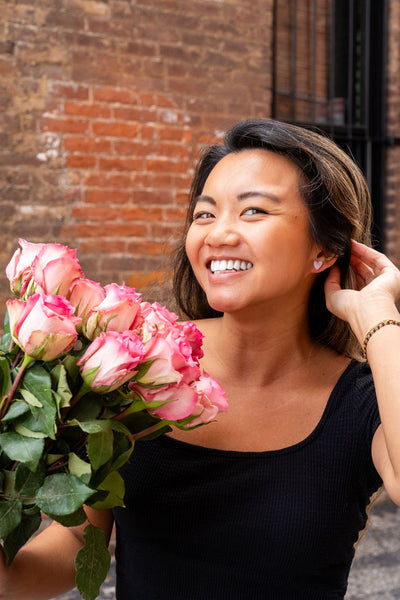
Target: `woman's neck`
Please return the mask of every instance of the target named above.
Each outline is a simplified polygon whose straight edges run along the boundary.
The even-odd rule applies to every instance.
[[[259,320],[252,318],[240,318],[230,315],[226,315],[209,323],[204,329],[205,336],[204,345],[205,357],[204,361],[206,369],[211,364],[233,380],[244,381],[250,377],[253,382],[257,381],[262,385],[272,381],[304,367],[321,349],[320,345],[310,338],[304,317],[297,320],[293,314],[287,318],[264,318]]]

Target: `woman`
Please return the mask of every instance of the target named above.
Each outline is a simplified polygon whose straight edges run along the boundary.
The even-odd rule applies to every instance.
[[[343,599],[358,532],[365,526],[369,498],[383,483],[392,500],[400,505],[400,398],[398,387],[400,368],[400,317],[394,302],[400,295],[400,273],[386,257],[369,247],[370,204],[366,183],[355,164],[331,141],[310,131],[270,120],[243,121],[229,131],[223,145],[208,148],[201,160],[194,179],[184,241],[178,253],[175,281],[176,298],[182,311],[197,322],[204,335],[202,367],[225,387],[231,410],[216,422],[186,434],[179,431],[135,446],[136,460],[122,468],[126,486],[126,507],[113,511],[117,527],[117,600],[276,599]],[[68,530],[54,524],[21,551],[5,575],[1,598],[51,598],[73,583],[73,557],[82,542],[80,529]],[[88,519],[111,533],[112,515],[88,510]]]

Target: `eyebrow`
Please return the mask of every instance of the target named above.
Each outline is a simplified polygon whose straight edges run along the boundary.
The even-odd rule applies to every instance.
[[[273,201],[275,203],[280,203],[280,198],[276,195],[270,192],[253,190],[251,191],[243,192],[236,197],[240,202],[249,198],[261,196]],[[210,203],[215,207],[216,203],[215,199],[210,196],[201,194],[195,198],[195,205],[200,201],[204,201]]]

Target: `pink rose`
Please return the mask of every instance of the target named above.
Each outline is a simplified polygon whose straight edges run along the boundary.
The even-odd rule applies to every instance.
[[[188,340],[192,348],[192,356],[198,359],[203,357],[204,353],[201,347],[204,336],[194,323],[191,321],[185,321],[177,324],[181,327],[183,333]]]
[[[123,333],[112,331],[100,333],[89,346],[86,351],[77,364],[81,367],[81,373],[84,380],[90,387],[100,393],[105,393],[114,390],[132,378],[136,373],[135,367],[142,361],[144,350],[143,345],[139,337],[132,331],[127,331]]]
[[[178,316],[174,313],[170,311],[164,306],[161,306],[157,301],[151,304],[148,302],[141,302],[141,313],[140,334],[145,344],[149,340],[152,335],[161,329],[170,328],[171,326],[175,326]]]
[[[147,409],[151,414],[163,419],[170,421],[176,421],[187,418],[192,412],[196,405],[197,399],[197,393],[195,389],[187,384],[183,383],[177,385],[172,385],[168,387],[160,389],[148,389],[144,388],[140,390],[140,394],[146,402],[150,405]]]
[[[53,295],[35,294],[27,299],[26,303],[20,300],[6,301],[10,322],[10,329],[13,339],[25,352],[29,356],[36,359],[47,361],[51,361],[69,350],[73,347],[77,339],[76,325],[80,323],[80,318],[74,316],[74,310],[72,306],[64,297]]]
[[[92,308],[100,304],[104,299],[106,295],[101,285],[97,282],[84,278],[79,278],[72,285],[69,293],[68,298],[75,310],[75,314],[85,320]]]
[[[140,301],[141,295],[136,293],[134,289],[124,285],[120,286],[114,283],[105,286],[105,297],[100,303],[92,308],[83,324],[83,330],[87,338],[92,340],[103,331],[112,331],[121,332],[134,329],[139,320],[140,312]]]
[[[147,371],[141,374],[137,380],[139,384],[151,387],[158,386],[156,387],[165,386],[174,383],[190,383],[199,377],[200,373],[200,369],[197,361],[192,356],[192,349],[190,343],[180,331],[175,329],[159,330],[144,346],[145,350],[143,361],[151,363]]]
[[[29,296],[37,292],[41,292],[45,294],[57,294],[62,296],[66,295],[73,281],[83,276],[82,271],[76,258],[76,251],[57,243],[49,244],[40,243],[36,244],[20,239],[19,243],[22,249],[17,249],[6,269],[6,274],[10,282],[11,291],[20,296]]]
[[[184,426],[185,429],[194,427],[214,420],[219,412],[226,412],[228,409],[228,402],[224,390],[216,380],[210,377],[207,373],[203,373],[197,381],[192,384],[192,388],[196,389],[197,395],[197,402],[191,414],[194,417],[189,424]]]

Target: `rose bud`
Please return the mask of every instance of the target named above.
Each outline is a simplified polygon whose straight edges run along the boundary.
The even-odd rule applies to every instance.
[[[81,278],[72,283],[68,298],[75,310],[75,314],[80,317],[81,317],[84,323],[87,316],[93,308],[101,303],[105,297],[105,293],[100,283],[85,278]]]
[[[200,369],[197,361],[192,358],[191,351],[191,346],[184,336],[180,335],[180,331],[170,330],[161,330],[152,336],[152,337],[145,345],[145,351],[143,362],[151,362],[150,368],[137,379],[139,384],[151,387],[157,386],[158,387],[180,382],[189,383],[198,378],[200,374]]]
[[[40,243],[36,244],[20,239],[19,241],[21,248],[16,251],[6,269],[6,274],[10,282],[11,291],[20,296],[28,296],[38,292],[46,294],[57,294],[62,296],[66,295],[73,281],[83,276],[83,274],[76,257],[76,251],[57,243],[48,244]]]
[[[197,393],[197,402],[191,414],[194,418],[183,428],[192,428],[202,424],[214,420],[219,412],[226,412],[228,409],[228,402],[224,391],[220,384],[206,373],[203,373],[198,380],[193,383],[191,387],[195,389]]]
[[[134,383],[130,386],[141,395],[146,403],[151,404],[147,408],[149,413],[163,419],[170,421],[178,421],[186,418],[190,416],[197,403],[197,393],[195,389],[187,384],[183,383],[176,385],[171,385],[165,388],[159,389],[136,388]]]
[[[117,388],[134,377],[137,371],[135,369],[142,359],[144,351],[143,345],[139,337],[132,331],[127,331],[123,333],[108,331],[100,334],[89,346],[86,351],[77,364],[81,367],[81,373],[84,380],[90,387],[100,393],[105,393],[113,390]]]
[[[64,297],[53,295],[36,294],[29,297],[26,303],[20,300],[6,301],[10,323],[10,329],[13,339],[24,351],[29,356],[39,360],[50,361],[65,353],[73,347],[77,339],[76,325],[80,323],[80,318],[74,316],[74,308]]]
[[[120,286],[114,283],[105,286],[105,298],[97,305],[92,308],[83,324],[83,330],[87,338],[92,340],[103,331],[112,331],[121,332],[134,329],[139,320],[140,312],[140,301],[141,295],[137,293],[134,289],[124,285]]]

